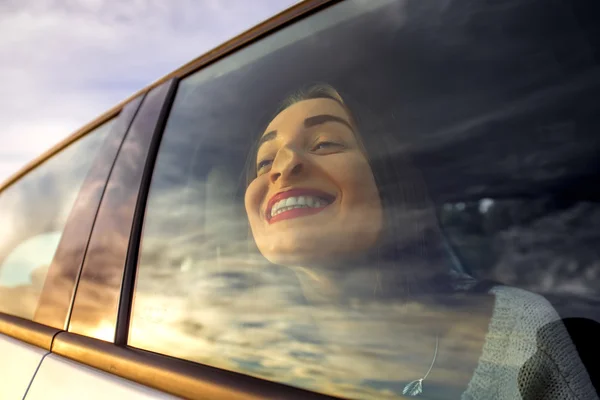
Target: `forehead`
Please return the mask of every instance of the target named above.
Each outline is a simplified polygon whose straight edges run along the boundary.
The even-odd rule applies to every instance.
[[[349,117],[345,110],[337,101],[330,99],[311,99],[301,101],[292,105],[281,112],[273,119],[265,130],[265,132],[269,132],[275,130],[284,132],[292,129],[298,126],[303,126],[305,119],[313,116],[326,114],[342,118],[349,122]]]

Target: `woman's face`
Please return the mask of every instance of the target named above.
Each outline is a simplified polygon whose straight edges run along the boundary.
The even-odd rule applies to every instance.
[[[366,158],[355,137],[348,114],[340,104],[331,99],[312,99],[299,102],[284,110],[273,119],[261,138],[256,161],[257,177],[249,186],[245,194],[245,206],[254,238],[260,252],[272,263],[293,266],[306,266],[353,258],[363,253],[374,245],[382,229],[382,207],[373,175]]]

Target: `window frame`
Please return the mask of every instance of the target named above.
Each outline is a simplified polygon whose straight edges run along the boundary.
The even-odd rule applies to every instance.
[[[52,262],[40,297],[40,301],[34,317],[35,322],[61,330],[65,330],[72,311],[76,288],[78,284],[85,255],[87,251],[100,204],[117,156],[133,120],[140,108],[143,98],[138,97],[126,105],[120,113],[115,122],[83,184],[66,224],[61,241]],[[63,290],[66,281],[69,292]]]
[[[137,221],[136,214],[142,212],[145,205],[145,196],[140,188],[145,181],[149,181],[162,131],[174,97],[177,80],[172,79],[150,90],[141,105],[117,156],[109,179],[105,187],[105,192],[97,212],[96,218],[82,265],[66,331],[82,334],[91,319],[97,316],[109,321],[103,330],[112,343],[123,344],[115,341],[116,327],[120,324],[119,309],[124,306],[120,300],[123,292],[131,290],[126,284],[128,275],[124,273],[127,260],[135,247],[133,228]],[[103,238],[109,237],[118,239],[121,235],[127,242],[123,248],[115,245],[106,251]],[[99,293],[105,301],[101,302],[95,301]],[[108,284],[108,282],[121,282],[118,287]],[[116,311],[108,308],[115,302],[117,306]],[[98,292],[93,288],[99,284],[103,287]],[[105,262],[106,258],[110,259],[110,265]]]

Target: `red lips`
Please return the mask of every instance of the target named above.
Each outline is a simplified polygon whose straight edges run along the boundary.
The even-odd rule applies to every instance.
[[[285,191],[276,194],[268,201],[265,213],[268,221],[271,224],[281,220],[314,214],[319,212],[326,207],[314,208],[299,208],[290,210],[277,215],[271,218],[271,211],[274,204],[281,200],[291,197],[308,196],[317,197],[326,200],[329,204],[335,200],[335,196],[317,189],[305,189],[299,188]]]

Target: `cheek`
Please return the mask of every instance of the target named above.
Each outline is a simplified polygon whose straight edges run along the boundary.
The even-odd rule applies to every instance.
[[[245,192],[245,208],[253,232],[257,226],[256,225],[260,223],[261,218],[260,213],[260,208],[267,190],[267,186],[265,182],[261,182],[265,179],[259,177],[252,181]]]
[[[370,243],[374,241],[382,229],[383,223],[383,212],[379,193],[370,167],[368,163],[365,159],[356,159],[353,163],[346,165],[346,168],[340,170],[340,187],[342,191],[342,198],[341,207],[345,217],[346,224],[361,235],[368,235],[362,238]]]
[[[373,211],[381,208],[380,199],[379,195],[371,169],[367,161],[361,156],[346,161],[345,165],[340,165],[337,169],[337,178],[342,194],[342,201],[343,205],[359,207],[364,208],[365,211]]]

